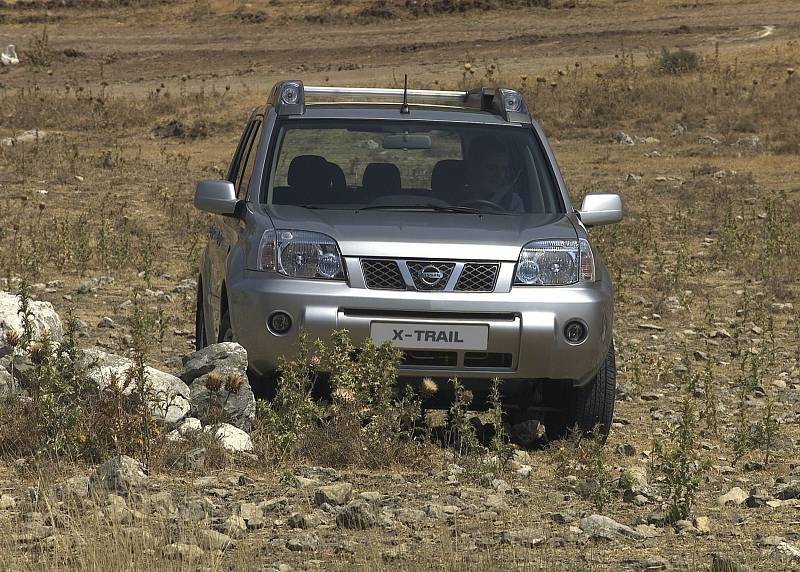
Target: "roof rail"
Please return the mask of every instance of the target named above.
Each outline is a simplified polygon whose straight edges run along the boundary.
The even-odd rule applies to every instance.
[[[376,99],[400,102],[403,100],[404,90],[399,88],[365,88],[343,87],[313,86],[304,86],[305,95],[318,96],[328,96],[332,98],[348,97],[357,98],[361,101],[365,99]],[[410,88],[407,92],[409,100],[421,100],[442,103],[464,104],[469,92],[457,91],[415,90]]]
[[[470,91],[408,90],[396,88],[374,88],[315,86],[304,86],[303,82],[296,80],[277,82],[272,90],[268,103],[274,105],[278,115],[302,115],[305,111],[306,95],[328,101],[336,99],[349,98],[350,102],[365,102],[377,100],[395,102],[399,105],[403,102],[406,94],[409,102],[448,105],[478,109],[491,112],[502,117],[507,121],[529,123],[531,119],[522,96],[516,91],[505,88],[481,88]]]

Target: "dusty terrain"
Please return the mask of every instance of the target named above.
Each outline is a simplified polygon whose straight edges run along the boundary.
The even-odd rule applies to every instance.
[[[108,520],[92,504],[54,496],[44,509],[30,493],[94,469],[85,463],[0,453],[0,491],[15,499],[14,507],[0,508],[0,568],[9,569],[259,569],[287,565],[295,569],[710,570],[714,554],[756,570],[800,569],[800,559],[775,546],[800,547],[800,500],[785,493],[783,485],[800,481],[800,329],[797,273],[800,250],[800,77],[800,4],[788,1],[553,0],[550,8],[519,2],[232,1],[94,2],[87,9],[68,2],[19,0],[0,3],[0,44],[16,43],[22,64],[0,68],[0,139],[39,129],[39,140],[0,146],[0,289],[11,290],[25,277],[38,297],[83,320],[78,343],[124,354],[133,344],[124,303],[139,294],[158,323],[148,361],[174,373],[193,346],[194,289],[182,280],[193,279],[207,220],[190,207],[194,181],[222,174],[250,108],[266,100],[266,90],[279,78],[296,77],[311,83],[396,86],[406,72],[413,86],[452,88],[504,82],[521,89],[552,142],[575,202],[589,190],[619,192],[628,215],[620,226],[592,231],[615,276],[618,299],[615,328],[620,388],[615,423],[599,465],[581,444],[542,444],[501,469],[485,467],[479,454],[463,455],[443,444],[426,444],[414,461],[376,470],[354,463],[323,472],[300,459],[277,460],[268,446],[252,457],[227,456],[204,469],[182,470],[163,463],[152,466],[147,493],[127,501],[143,518]],[[670,485],[654,451],[654,439],[668,437],[678,412],[687,401],[700,413],[691,449],[699,456],[699,491],[686,523],[663,523]],[[315,507],[315,488],[330,482],[347,481],[385,516],[380,525],[365,531],[337,527],[335,513]],[[177,557],[163,548],[251,508],[240,505],[275,500],[256,509],[264,517],[230,547]],[[659,69],[662,49],[689,49],[700,57],[696,67],[674,74]],[[599,513],[636,529],[636,534],[592,535],[581,519]],[[54,527],[40,538],[20,536],[32,512]],[[742,502],[724,505],[717,499],[735,486],[743,490]],[[593,492],[597,479],[610,483],[606,499]],[[294,514],[312,515],[303,532]],[[758,438],[766,427],[778,427],[771,439]],[[630,473],[647,480],[630,485]]]

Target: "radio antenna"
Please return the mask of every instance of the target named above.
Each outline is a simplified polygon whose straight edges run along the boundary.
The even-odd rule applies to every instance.
[[[400,109],[400,114],[410,114],[410,109],[408,103],[408,76],[406,73],[404,76],[404,83],[403,102]]]

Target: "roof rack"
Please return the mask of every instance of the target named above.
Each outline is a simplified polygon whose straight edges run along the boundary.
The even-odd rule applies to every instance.
[[[306,96],[328,96],[332,98],[361,98],[356,101],[375,99],[399,102],[403,102],[404,90],[397,88],[363,88],[316,86],[304,86],[304,92]],[[469,92],[457,91],[411,90],[407,90],[407,97],[411,100],[441,103],[464,104]]]
[[[274,105],[278,115],[304,115],[306,97],[309,96],[327,101],[338,99],[346,99],[353,103],[363,103],[376,100],[395,102],[399,105],[404,102],[404,95],[410,103],[425,104],[451,105],[491,112],[502,117],[507,121],[529,123],[531,119],[522,96],[516,91],[505,88],[482,88],[470,91],[407,90],[395,88],[374,88],[315,86],[306,86],[299,80],[277,82],[272,90],[268,103]]]

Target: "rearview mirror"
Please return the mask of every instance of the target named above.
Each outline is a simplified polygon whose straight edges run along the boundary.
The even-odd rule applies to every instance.
[[[621,198],[617,194],[605,193],[593,193],[585,196],[580,210],[578,213],[583,224],[588,227],[616,223],[622,220],[623,216],[623,210]]]
[[[422,150],[431,149],[432,145],[431,136],[420,134],[398,133],[394,134],[386,134],[383,139],[383,149],[420,149]]]
[[[235,215],[239,201],[237,200],[233,183],[226,180],[203,180],[197,184],[194,201],[195,207],[200,210],[216,214],[231,216]]]

